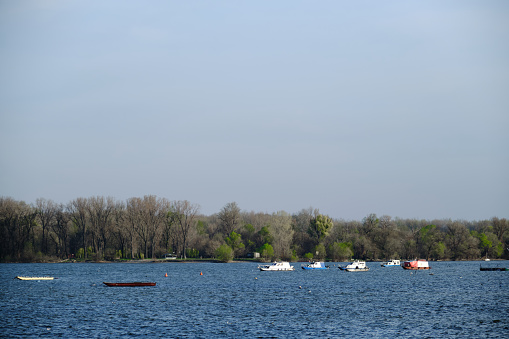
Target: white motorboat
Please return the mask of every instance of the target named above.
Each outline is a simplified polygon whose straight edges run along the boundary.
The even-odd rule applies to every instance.
[[[349,272],[360,272],[369,271],[369,269],[366,265],[365,261],[363,261],[355,260],[355,261],[346,266],[344,269],[345,270]]]
[[[26,280],[26,281],[30,280],[34,281],[35,280],[52,280],[55,278],[53,277],[30,277],[16,276],[17,279],[22,280]]]
[[[289,264],[289,262],[273,262],[273,263],[265,265],[259,265],[258,268],[262,271],[293,271],[294,267]]]
[[[386,262],[384,262],[380,265],[383,267],[389,267],[396,266],[400,266],[400,260],[397,260],[393,259]]]
[[[308,270],[315,269],[327,269],[328,267],[329,266],[325,266],[324,262],[312,262],[306,265],[307,266],[302,266],[302,269]]]

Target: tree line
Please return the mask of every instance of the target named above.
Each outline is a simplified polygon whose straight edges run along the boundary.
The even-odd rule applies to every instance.
[[[199,213],[199,206],[188,201],[171,201],[151,195],[119,201],[109,197],[99,196],[75,199],[64,205],[42,198],[36,200],[35,204],[30,204],[7,197],[0,197],[0,260],[4,262],[27,262],[69,259],[84,260],[109,260],[161,258],[165,253],[173,253],[179,258],[213,258],[223,261],[252,256],[258,252],[262,260],[284,259],[294,261],[306,259],[344,261],[354,258],[366,260],[385,260],[393,258],[422,258],[430,260],[468,260],[484,258],[509,258],[509,222],[504,218],[494,217],[488,220],[473,221],[455,220],[431,220],[403,219],[371,214],[359,221],[348,221],[329,217],[312,208],[303,209],[293,215],[283,211],[268,213],[242,211],[235,202],[226,204],[219,212],[208,216]]]

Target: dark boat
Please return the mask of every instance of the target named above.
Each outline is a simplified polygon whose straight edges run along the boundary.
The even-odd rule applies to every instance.
[[[156,286],[156,283],[154,282],[133,282],[121,283],[117,283],[103,282],[106,286],[113,287],[139,287],[152,286]]]
[[[509,271],[509,268],[499,267],[480,267],[480,271]]]

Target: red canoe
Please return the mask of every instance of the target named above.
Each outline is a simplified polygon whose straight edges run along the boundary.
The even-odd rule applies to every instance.
[[[156,283],[154,282],[136,282],[120,283],[116,283],[102,282],[106,285],[110,287],[137,287],[152,286],[156,286]]]

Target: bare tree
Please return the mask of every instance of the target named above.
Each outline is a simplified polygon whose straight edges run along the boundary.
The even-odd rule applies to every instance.
[[[118,202],[115,204],[115,208],[112,215],[112,231],[114,238],[117,242],[117,250],[119,247],[121,252],[120,255],[122,257],[127,257],[127,250],[129,242],[130,236],[129,229],[129,225],[127,220],[126,205],[122,202]]]
[[[134,257],[134,252],[135,238],[138,233],[139,226],[142,222],[142,201],[139,197],[134,197],[127,200],[126,209],[126,219],[128,224],[127,228],[130,240],[130,258],[133,259]]]
[[[51,226],[54,236],[52,238],[55,244],[57,256],[61,257],[67,257],[69,253],[68,252],[69,225],[70,218],[68,213],[64,212],[64,205],[60,204],[56,206],[55,221]]]
[[[89,217],[94,246],[96,248],[96,252],[99,258],[103,258],[111,232],[111,222],[110,218],[115,208],[115,200],[111,197],[105,198],[101,196],[93,197],[88,199],[87,209]]]
[[[51,228],[54,224],[57,212],[57,205],[51,200],[47,200],[43,198],[36,199],[36,206],[37,214],[40,224],[42,228],[42,234],[41,245],[43,253],[48,253],[47,234],[47,230]]]
[[[189,201],[185,200],[183,201],[175,201],[172,203],[171,210],[174,215],[179,231],[181,235],[182,243],[182,251],[181,257],[186,258],[186,249],[187,245],[188,237],[191,227],[195,225],[196,221],[196,217],[199,210],[199,205],[191,204]]]
[[[505,233],[509,230],[509,222],[504,218],[500,219],[496,217],[494,217],[493,219],[492,217],[493,230],[497,237],[500,242],[503,242],[503,238]]]
[[[237,229],[240,223],[240,209],[234,201],[225,205],[219,213],[218,216],[220,220],[221,229],[225,235],[229,235],[229,234]]]
[[[20,206],[18,202],[11,198],[6,198],[0,197],[0,227],[1,225],[0,234],[0,254],[2,258],[15,254],[15,235],[18,222],[18,217]]]
[[[290,259],[292,255],[290,248],[293,237],[294,232],[292,228],[292,219],[291,215],[283,211],[278,212],[273,214],[270,220],[270,229],[273,236],[273,241],[274,255],[277,257]]]
[[[154,256],[155,254],[156,237],[160,234],[162,228],[165,222],[167,212],[170,205],[166,199],[159,199],[155,196],[149,194],[142,199],[138,198],[132,198],[128,200],[127,209],[127,216],[130,225],[140,238],[143,245],[145,257]]]
[[[77,198],[69,203],[67,206],[67,210],[68,210],[70,214],[70,218],[73,223],[78,229],[78,230],[81,235],[81,239],[82,247],[84,251],[84,258],[87,259],[87,236],[88,208],[88,204],[87,199],[83,198]]]

